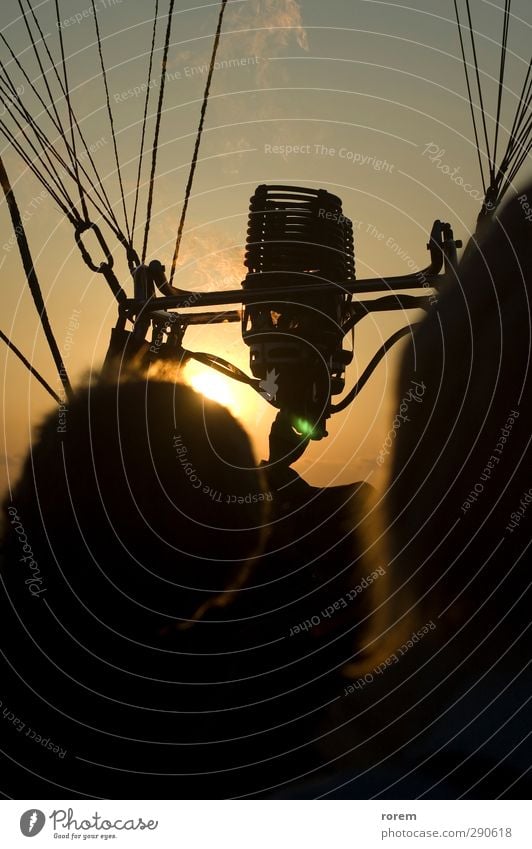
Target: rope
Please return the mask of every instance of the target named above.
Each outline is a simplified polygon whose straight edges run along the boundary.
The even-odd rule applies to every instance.
[[[72,152],[67,143],[65,131],[62,123],[45,73],[40,54],[28,21],[22,0],[18,0],[18,5],[25,24],[26,29],[40,70],[42,79],[47,91],[50,103],[55,117],[55,122],[52,116],[50,117],[64,142],[72,163]],[[3,35],[2,39],[8,48],[17,65],[23,73],[24,77],[46,111],[47,107],[43,99],[21,64],[9,46]]]
[[[454,4],[460,44],[465,74],[468,96],[476,146],[482,183],[484,194],[486,194],[487,187],[486,186],[482,161],[477,127],[473,104],[472,94],[468,70],[468,66],[462,34],[462,26],[460,20],[457,0],[454,0]]]
[[[72,115],[77,131],[83,145],[85,154],[89,160],[95,175],[99,188],[94,185],[93,181],[81,162],[77,163],[88,181],[91,189],[96,195],[109,215],[113,222],[112,228],[115,234],[120,234],[120,240],[124,243],[125,237],[122,233],[120,226],[113,209],[111,202],[100,177],[90,149],[73,109]],[[41,26],[34,10],[29,0],[27,0],[29,9],[43,45],[63,95],[66,100],[66,94],[64,86],[49,48]],[[58,115],[59,125],[49,116],[63,139],[70,157],[72,158],[72,152],[64,135],[61,122]],[[27,78],[27,76],[11,50],[10,51]],[[45,102],[40,98],[45,110],[48,111]],[[101,215],[101,211],[91,199],[91,201]],[[53,96],[50,94],[51,103],[55,102]],[[48,85],[43,71],[43,76],[48,90]],[[29,81],[31,86],[35,90],[33,84]],[[30,30],[30,37],[34,40]]]
[[[79,167],[76,147],[72,106],[71,104],[65,53],[63,35],[61,24],[59,6],[59,0],[55,0],[56,18],[56,22],[59,33],[59,39],[62,65],[65,89],[65,95],[69,116],[70,132],[72,147],[72,163],[74,168],[75,178],[79,194],[82,213],[85,221],[89,221],[88,213],[84,191],[79,174]]]
[[[64,44],[61,40],[61,55],[64,66],[64,82],[61,78],[56,66],[62,62],[55,62],[49,49],[38,18],[29,0],[27,4],[50,64],[69,109],[71,144],[66,136],[66,131],[55,104],[55,99],[47,79],[44,64],[22,0],[17,0],[51,106],[47,104],[2,33],[0,37],[27,84],[28,88],[37,98],[65,146],[70,165],[61,154],[25,107],[7,69],[0,63],[0,96],[9,115],[27,145],[25,150],[4,122],[0,122],[0,130],[44,187],[73,226],[78,227],[81,222],[89,223],[86,200],[93,206],[126,250],[129,262],[138,263],[138,258],[133,250],[131,242],[122,231],[73,108],[69,92]],[[79,214],[62,178],[62,174],[66,174],[76,183],[82,202],[84,220]],[[96,185],[92,177],[79,160],[76,148],[75,126],[95,175]],[[88,193],[81,180],[81,172],[87,182],[89,190],[95,197]],[[34,154],[35,160],[27,152],[27,147]],[[59,8],[56,1],[56,19]],[[34,142],[30,132],[36,137]]]
[[[69,169],[67,164],[55,149],[24,106],[12,82],[8,78],[4,67],[0,63],[0,96],[7,112],[9,104],[14,108],[10,110],[10,117],[44,169],[55,186],[55,191],[62,195],[65,204],[72,209],[74,217],[79,218],[79,215],[75,209],[75,205],[57,174],[49,150],[59,162],[66,172],[73,176]],[[26,124],[33,132],[37,142],[40,146],[40,152],[36,148],[27,132]],[[15,110],[20,115],[25,124],[20,123],[15,114]],[[11,95],[5,91],[5,84],[11,89]],[[43,186],[46,178],[42,177]],[[43,154],[47,163],[43,161]]]
[[[0,64],[0,99],[9,112],[8,104],[12,105],[32,129],[50,166],[43,162],[42,156],[33,143],[25,128],[18,120],[11,109],[10,114],[11,118],[49,177],[48,178],[38,169],[19,143],[14,138],[4,122],[0,120],[0,129],[8,141],[26,163],[47,191],[54,199],[63,213],[76,228],[80,223],[90,223],[81,218],[72,199],[65,188],[51,161],[48,150],[50,150],[69,176],[75,181],[76,177],[65,161],[37,125],[31,115],[24,107],[12,83],[10,83],[14,95],[20,103],[15,103],[10,95],[2,95],[2,80],[1,73],[7,74]],[[98,206],[92,197],[87,196],[89,201],[108,225],[119,241],[125,248],[129,255],[131,248],[126,237],[121,231],[115,216],[111,209],[111,219],[108,215],[105,205],[103,209]],[[93,185],[86,171],[82,169],[98,197],[100,192]],[[56,186],[52,189],[48,179]],[[59,194],[64,198],[61,202]]]
[[[54,399],[57,403],[61,404],[62,400],[55,392],[37,370],[32,365],[22,353],[6,335],[0,330],[0,337],[19,359],[29,371],[41,384],[45,389]]]
[[[125,241],[107,195],[99,177],[94,161],[72,109],[71,114],[90,160],[103,195],[103,198],[85,168],[79,164],[68,142],[62,122],[55,106],[53,95],[47,81],[39,52],[26,19],[26,25],[55,115],[49,114],[49,118],[65,145],[71,163],[70,167],[25,107],[5,67],[0,64],[4,84],[11,89],[12,95],[6,95],[7,101],[3,102],[13,121],[39,160],[45,168],[49,178],[56,185],[56,191],[52,192],[50,185],[34,164],[30,165],[19,148],[14,144],[11,133],[6,135],[7,139],[24,159],[45,188],[57,200],[57,191],[61,194],[65,203],[70,210],[69,219],[75,226],[82,220],[76,210],[74,202],[54,169],[50,155],[51,153],[74,182],[79,182],[79,167],[83,172],[91,188],[103,206],[103,210],[89,197],[91,203],[108,224],[120,241]],[[33,93],[38,99],[46,113],[49,113],[49,108],[2,33],[0,37]],[[66,92],[33,9],[29,6],[33,17],[65,99]],[[16,118],[10,106],[14,107],[33,132],[42,149],[42,153],[37,151],[26,131]],[[49,168],[41,161],[43,152],[51,168]],[[59,203],[61,209],[65,214],[65,207]],[[20,11],[25,14],[19,0]],[[78,167],[78,178],[75,172]],[[107,211],[111,220],[106,216]]]
[[[466,0],[466,6],[468,18],[471,43],[473,55],[475,72],[483,127],[485,140],[487,157],[488,157],[490,177],[492,182],[495,180],[494,166],[490,151],[489,139],[487,129],[484,105],[480,80],[479,68],[477,56],[476,47],[469,0]]]
[[[223,19],[227,3],[227,0],[222,0],[222,3],[217,26],[209,70],[205,88],[203,101],[190,171],[186,187],[184,202],[179,223],[169,279],[170,285],[172,284],[175,273],[190,196],[196,168],[210,90],[216,57],[221,34]]]
[[[532,59],[531,57],[524,79],[519,99],[519,104],[515,114],[509,136],[509,140],[499,171],[499,201],[503,197],[509,187],[513,182],[532,149],[532,118],[530,111],[532,100]]]
[[[172,18],[175,0],[170,0],[163,55],[161,66],[161,84],[159,93],[157,113],[153,147],[149,186],[145,229],[142,253],[142,265],[146,262],[147,248],[152,212],[154,184],[157,160],[158,147],[163,103],[165,87],[167,60],[169,50],[172,22]]]
[[[7,202],[28,284],[53,358],[62,384],[64,388],[66,396],[70,400],[73,394],[69,379],[53,332],[49,320],[41,290],[32,259],[24,228],[16,200],[14,196],[1,156],[0,159],[0,180]]]
[[[515,162],[511,171],[507,178],[507,186],[505,186],[505,190],[514,181],[517,174],[525,162],[529,155],[532,149],[532,139],[529,139],[525,147],[524,144],[521,149],[521,154]]]
[[[509,21],[511,0],[505,0],[504,18],[503,25],[503,34],[501,42],[501,55],[499,77],[499,81],[496,118],[496,123],[493,156],[494,166],[497,158],[497,150],[500,122],[502,95],[504,81],[509,25]]]
[[[532,57],[529,61],[509,135],[506,149],[499,165],[497,165],[497,154],[501,125],[502,104],[508,49],[508,42],[511,14],[511,0],[504,1],[500,59],[493,148],[493,155],[490,148],[476,46],[469,0],[465,0],[475,75],[490,176],[489,186],[486,185],[483,166],[467,60],[462,32],[458,2],[454,0],[454,5],[471,114],[479,164],[485,198],[481,212],[481,216],[489,212],[499,203],[507,190],[513,183],[519,171],[532,151],[532,116],[530,112],[532,104]]]
[[[122,204],[128,238],[130,247],[133,249],[130,231],[121,172],[116,137],[114,121],[107,78],[107,74],[103,57],[103,53],[95,0],[92,0],[92,6],[96,32],[99,56],[106,96],[106,102],[112,136],[112,138],[118,179],[120,188]]]
[[[530,137],[530,132],[532,125],[532,116],[529,116],[526,121],[522,120],[520,128],[514,140],[513,147],[509,158],[511,162],[518,158],[523,147],[527,142]],[[528,107],[530,107],[530,101],[529,99]]]
[[[532,57],[531,57],[520,95],[518,108],[516,111],[510,132],[508,146],[504,159],[508,158],[516,135],[521,125],[523,119],[530,105],[532,90]]]
[[[68,219],[73,226],[77,226],[80,220],[79,215],[72,205],[68,208],[38,170],[35,166],[31,159],[26,153],[18,141],[15,140],[12,133],[2,120],[0,120],[0,131],[25,163],[34,174],[57,204],[63,213]]]
[[[143,156],[146,132],[147,118],[151,89],[151,80],[157,25],[159,4],[159,0],[155,0],[155,10],[151,44],[149,61],[147,87],[144,108],[139,156],[134,207],[132,223],[132,232],[134,235],[138,205]]]

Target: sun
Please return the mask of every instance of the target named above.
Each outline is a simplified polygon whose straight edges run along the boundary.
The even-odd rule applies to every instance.
[[[218,373],[209,369],[205,369],[196,373],[187,375],[191,386],[197,391],[207,397],[229,408],[234,412],[238,411],[239,405],[231,386],[229,380]]]
[[[182,374],[184,381],[200,394],[226,407],[241,424],[253,432],[256,430],[257,421],[262,418],[263,407],[268,407],[264,400],[246,384],[236,381],[198,362],[190,360],[186,365]]]

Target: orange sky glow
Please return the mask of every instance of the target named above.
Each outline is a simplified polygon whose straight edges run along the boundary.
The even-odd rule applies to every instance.
[[[450,221],[456,237],[466,241],[474,226],[482,192],[451,1],[413,0],[407,5],[371,0],[263,0],[245,0],[228,4],[194,185],[174,285],[196,292],[239,288],[245,275],[243,260],[249,199],[259,183],[304,185],[328,190],[342,197],[344,212],[353,220],[358,278],[405,274],[428,265],[427,238],[434,218]],[[87,380],[101,368],[117,309],[103,278],[86,267],[75,244],[72,226],[4,137],[1,152],[19,204],[54,331],[73,384]],[[219,8],[216,3],[190,5],[177,2],[169,53],[148,256],[170,265]],[[97,6],[126,204],[130,216],[134,203],[154,4],[140,0],[99,0]],[[325,485],[363,479],[376,483],[383,472],[376,460],[389,428],[399,347],[381,363],[370,382],[350,408],[330,421],[329,438],[312,444],[296,467],[311,484]],[[53,57],[58,57],[59,32],[64,40],[72,101],[116,216],[124,220],[114,150],[98,62],[93,15],[86,0],[59,4],[66,11],[57,26],[54,2],[41,3],[39,10]],[[54,403],[4,345],[0,350],[3,422],[0,452],[0,488],[4,494],[16,478],[36,427]],[[1,327],[58,392],[59,384],[25,280],[4,198],[0,202]],[[258,461],[267,457],[269,428],[276,412],[251,390],[193,364],[181,376],[197,389],[227,405],[252,435]],[[514,3],[502,128],[503,137],[515,110],[520,83],[529,59],[532,13],[528,0]],[[417,311],[368,315],[356,330],[354,360],[347,372],[347,388],[353,384],[380,345],[394,330],[421,317]],[[492,127],[502,4],[476,2],[482,78],[489,94],[488,119]],[[192,328],[185,337],[187,347],[219,354],[249,373],[249,351],[242,341],[238,324]],[[28,75],[44,91],[16,0],[5,0],[0,11],[3,34]],[[3,48],[2,61],[29,110],[59,149],[50,116],[36,100],[11,55]],[[152,94],[147,125],[149,139],[153,137],[165,16],[161,18],[151,82]],[[151,151],[149,144],[141,177],[135,243],[142,245]],[[122,284],[131,295],[131,280],[121,246],[100,218]],[[57,94],[56,107],[65,116],[65,98]],[[531,172],[528,164],[520,177],[524,181]],[[87,240],[96,256],[97,243]],[[4,105],[1,120],[9,124]]]

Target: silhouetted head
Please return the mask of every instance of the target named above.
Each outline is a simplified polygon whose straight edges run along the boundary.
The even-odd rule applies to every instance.
[[[261,548],[268,497],[245,432],[227,410],[183,385],[156,381],[133,380],[115,385],[102,384],[80,390],[71,405],[48,416],[34,441],[10,503],[6,505],[5,575],[10,592],[36,604],[46,596],[70,610],[80,606],[75,597],[104,617],[137,630],[146,615],[153,621],[152,610],[187,621],[206,602],[244,581],[252,558]],[[24,563],[20,558],[26,553],[33,555]]]

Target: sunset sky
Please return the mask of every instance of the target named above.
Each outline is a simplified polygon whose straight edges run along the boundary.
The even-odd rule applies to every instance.
[[[328,0],[233,0],[228,4],[197,170],[175,283],[193,291],[238,288],[245,274],[242,263],[249,199],[259,183],[281,183],[325,188],[342,197],[344,211],[354,222],[357,276],[400,275],[428,264],[427,235],[436,217],[451,222],[456,238],[466,240],[474,226],[482,192],[452,0]],[[3,137],[0,147],[21,210],[54,331],[74,384],[101,366],[117,313],[104,280],[84,265],[74,241],[72,227]],[[170,50],[148,257],[170,265],[220,4],[176,1]],[[133,209],[154,5],[150,0],[96,0],[128,211]],[[387,357],[352,407],[331,421],[328,440],[312,444],[296,468],[313,484],[343,483],[363,478],[378,479],[377,456],[388,431],[397,354]],[[59,2],[72,102],[118,218],[123,219],[112,141],[99,65],[91,0]],[[0,450],[0,490],[15,480],[35,427],[54,403],[5,346],[0,347],[0,366],[4,420]],[[58,381],[25,281],[3,196],[0,211],[1,326],[57,391]],[[472,0],[490,134],[493,130],[503,0]],[[532,12],[530,0],[514,0],[502,124],[509,127],[530,55]],[[221,382],[222,397],[253,435],[258,460],[267,456],[267,436],[275,411],[246,387]],[[355,359],[346,376],[350,387],[385,337],[418,316],[417,312],[371,315],[359,326],[355,340]],[[184,339],[187,346],[221,355],[249,372],[248,352],[237,325],[191,330]],[[3,0],[0,13],[3,34],[31,79],[40,77],[16,0]],[[2,43],[1,59],[39,125],[63,151],[50,123]],[[160,21],[152,80],[148,139],[152,139],[168,0],[160,0]],[[53,56],[59,56],[58,29],[52,0],[32,0]],[[132,290],[123,251],[109,230],[102,227],[114,254],[119,277],[129,294]],[[149,159],[145,157],[135,243],[142,247]],[[464,177],[464,186],[449,176],[449,170]],[[64,98],[58,98],[57,109],[66,117]],[[531,174],[530,166],[521,173],[519,185]],[[73,314],[80,327],[68,330]],[[500,149],[507,139],[502,129]]]

